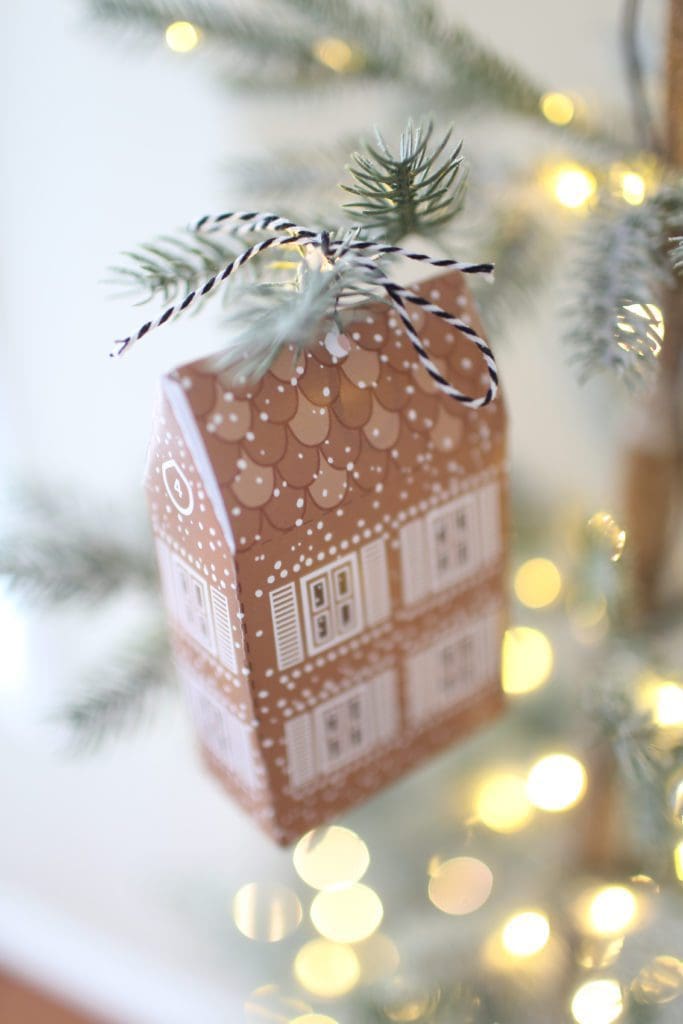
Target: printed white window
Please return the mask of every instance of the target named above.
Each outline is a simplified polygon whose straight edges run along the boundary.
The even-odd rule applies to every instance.
[[[180,669],[187,693],[193,717],[200,737],[207,750],[245,787],[251,789],[257,786],[252,730],[249,725],[241,721],[229,708],[219,692],[214,689],[210,681],[206,680],[192,669],[183,665]]]
[[[285,738],[287,750],[287,769],[291,784],[296,788],[322,781],[329,774],[344,768],[349,768],[361,759],[394,739],[398,733],[400,721],[396,672],[389,669],[371,681],[361,684],[321,704],[312,712],[307,712],[289,720],[285,725]]]
[[[436,715],[465,702],[487,683],[488,677],[482,657],[482,644],[488,640],[488,620],[486,616],[481,619],[466,625],[439,638],[435,643],[412,656],[407,662],[408,700],[409,715],[414,724],[418,725]]]
[[[373,737],[373,714],[367,698],[365,687],[358,687],[353,690],[327,703],[316,710],[315,725],[320,767],[323,772],[329,772],[356,760],[371,746]]]
[[[479,560],[477,518],[477,505],[474,495],[468,494],[432,512],[428,518],[428,533],[434,589],[439,589],[458,583],[476,570]]]
[[[173,563],[175,582],[177,613],[181,624],[188,633],[192,637],[211,653],[215,653],[215,645],[213,625],[208,585],[202,576],[175,557]]]
[[[313,654],[326,649],[359,632],[363,624],[357,560],[355,554],[341,559],[322,569],[309,574],[300,580],[309,653]]]

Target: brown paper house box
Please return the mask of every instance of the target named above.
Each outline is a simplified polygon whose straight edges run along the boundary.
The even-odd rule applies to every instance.
[[[201,361],[182,367],[164,378],[148,465],[147,486],[163,590],[170,618],[177,663],[206,760],[227,788],[278,841],[286,842],[361,800],[490,715],[500,704],[499,660],[504,619],[503,580],[506,546],[505,414],[501,397],[481,410],[468,409],[441,393],[423,368],[390,307],[379,303],[363,306],[347,331],[352,347],[346,356],[333,355],[322,340],[294,364],[292,350],[284,350],[262,380],[236,386],[229,372],[209,372]],[[470,394],[484,393],[487,380],[483,361],[473,345],[443,322],[415,311],[412,322],[444,375]],[[463,276],[453,271],[423,282],[415,289],[480,328]]]

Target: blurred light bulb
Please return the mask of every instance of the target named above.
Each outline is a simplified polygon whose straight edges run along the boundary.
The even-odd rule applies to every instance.
[[[305,944],[297,953],[294,963],[294,973],[297,980],[307,991],[322,998],[335,998],[348,993],[358,982],[360,974],[360,964],[354,950],[349,946],[331,942],[325,939],[314,939]]]
[[[540,102],[540,108],[543,115],[550,123],[560,126],[564,126],[568,124],[573,120],[575,113],[575,105],[571,97],[566,94],[559,92],[550,92],[543,95]]]
[[[548,919],[544,913],[537,911],[523,911],[514,915],[507,920],[502,929],[501,938],[502,945],[506,952],[512,956],[522,959],[536,955],[546,946],[550,936],[550,927]]]
[[[471,857],[456,857],[441,863],[431,874],[428,889],[429,900],[442,912],[455,915],[464,915],[474,912],[486,903],[492,890],[493,882],[493,875],[489,867],[482,861]]]
[[[679,841],[674,850],[674,867],[677,879],[683,883],[683,840]]]
[[[287,1024],[339,1024],[336,1020],[327,1015],[315,1013],[307,1013],[292,1019]]]
[[[575,163],[568,163],[560,165],[548,174],[548,183],[551,191],[558,203],[567,209],[574,210],[579,210],[585,207],[597,192],[597,182],[595,176],[587,169]]]
[[[605,978],[591,980],[584,983],[575,991],[571,1004],[571,1012],[577,1024],[614,1024],[623,1012],[623,999],[620,985],[615,979]]]
[[[639,1003],[647,1005],[661,1005],[669,1003],[676,999],[683,990],[683,961],[674,956],[666,955],[659,955],[643,966],[634,980],[631,987],[634,997]]]
[[[502,684],[504,692],[510,695],[520,695],[533,691],[547,682],[553,670],[553,649],[545,634],[534,628],[518,625],[507,630],[504,638],[502,660]]]
[[[586,790],[587,778],[584,766],[578,759],[568,754],[554,753],[541,758],[531,767],[527,780],[526,793],[531,803],[539,809],[550,812],[563,812],[576,805],[582,798]]]
[[[626,351],[630,350],[628,336],[636,333],[634,326],[624,314],[630,314],[647,323],[647,341],[649,349],[652,355],[656,356],[660,354],[665,332],[665,325],[661,309],[653,303],[642,304],[638,303],[625,304],[617,323],[617,328],[622,335],[626,335],[626,339],[617,343]]]
[[[654,686],[654,702],[652,710],[652,717],[655,724],[663,728],[683,726],[683,687],[675,681],[662,681]]]
[[[479,785],[474,796],[474,811],[478,819],[490,830],[505,834],[518,831],[526,826],[532,818],[533,811],[526,794],[525,780],[520,776],[511,772],[497,772],[484,779]]]
[[[338,73],[343,73],[351,69],[354,62],[354,52],[349,44],[341,39],[333,37],[325,37],[316,41],[313,46],[313,54],[320,63]]]
[[[528,608],[537,609],[543,608],[554,603],[561,591],[562,585],[562,578],[556,565],[548,559],[539,557],[527,560],[518,568],[514,578],[514,589],[518,600]]]
[[[646,191],[646,184],[645,179],[640,173],[630,170],[624,170],[620,175],[620,193],[623,199],[630,205],[641,205],[645,199]]]
[[[599,511],[592,515],[588,521],[588,529],[594,536],[606,546],[609,551],[611,561],[616,562],[620,560],[626,544],[626,531],[620,526],[609,512]]]
[[[299,926],[302,918],[302,909],[299,899],[292,890],[276,883],[249,883],[240,888],[234,898],[232,908],[234,922],[239,931],[248,938],[258,941],[277,942],[289,935]]]
[[[621,935],[627,932],[635,925],[638,913],[638,902],[633,892],[625,886],[617,885],[610,885],[595,890],[589,897],[585,913],[585,926],[591,934],[604,937]]]
[[[165,41],[170,50],[177,53],[184,53],[189,52],[198,46],[201,36],[198,28],[190,22],[186,21],[177,21],[168,25],[165,32]]]
[[[383,907],[381,901],[375,890],[358,882],[342,889],[326,890],[319,891],[311,903],[310,914],[311,920],[316,929],[326,938],[335,942],[346,943],[359,942],[369,937],[380,925],[383,915]]]
[[[352,830],[338,826],[330,826],[316,829],[303,836],[296,845],[293,854],[293,865],[298,875],[308,885],[318,890],[344,887],[360,880],[367,870],[370,860],[368,848],[361,838]]]

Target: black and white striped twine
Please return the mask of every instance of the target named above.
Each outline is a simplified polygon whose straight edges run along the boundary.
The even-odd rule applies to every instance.
[[[191,227],[195,232],[213,233],[226,226],[247,232],[270,231],[275,233],[246,249],[201,287],[188,293],[181,301],[168,307],[157,319],[146,322],[133,334],[115,342],[111,355],[120,356],[151,331],[167,323],[189,309],[234,274],[241,266],[270,248],[292,245],[308,245],[318,248],[332,261],[344,257],[366,270],[385,291],[409,339],[426,371],[444,393],[468,407],[481,408],[494,400],[498,387],[498,377],[495,359],[488,345],[471,326],[428,300],[391,280],[371,257],[394,255],[440,268],[455,269],[467,274],[481,274],[492,277],[493,265],[489,263],[471,264],[445,258],[437,259],[393,245],[358,239],[332,240],[327,232],[306,228],[276,214],[253,212],[230,212],[201,218]],[[468,337],[482,354],[488,373],[489,383],[485,394],[478,397],[467,396],[445,379],[422,344],[408,313],[406,303],[420,307],[424,313],[434,315]]]

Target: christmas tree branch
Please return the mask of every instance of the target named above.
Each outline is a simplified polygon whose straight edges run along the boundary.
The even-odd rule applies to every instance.
[[[413,233],[429,236],[451,220],[462,209],[466,179],[463,169],[462,142],[448,149],[452,133],[450,128],[438,143],[430,146],[433,129],[433,122],[415,126],[410,121],[400,137],[398,156],[394,156],[378,131],[376,147],[366,145],[365,150],[354,154],[349,169],[354,184],[341,186],[357,199],[344,205],[364,231],[378,234],[384,241],[395,242]]]
[[[99,603],[129,587],[150,591],[157,587],[157,574],[148,546],[141,537],[139,545],[131,543],[129,537],[115,536],[110,529],[101,530],[102,521],[111,522],[111,513],[103,517],[90,509],[91,516],[75,516],[72,510],[53,498],[46,487],[44,491],[33,490],[26,497],[20,496],[17,510],[24,512],[19,525],[5,534],[0,544],[0,576],[6,577],[10,586],[34,601],[49,605],[58,605],[73,602]]]
[[[658,288],[672,280],[666,253],[666,239],[683,225],[683,189],[667,187],[662,189],[640,207],[629,207],[608,199],[601,203],[586,224],[581,242],[575,277],[577,281],[576,294],[570,310],[571,324],[568,339],[575,349],[574,360],[580,365],[583,379],[602,369],[613,368],[629,382],[635,382],[654,367],[662,342],[662,327],[655,301]]]
[[[141,629],[125,654],[120,654],[120,647],[86,676],[81,687],[82,693],[65,704],[57,717],[68,727],[70,745],[76,750],[94,750],[106,740],[123,733],[146,719],[163,691],[170,689],[172,681],[172,664],[166,629],[161,619],[147,629]]]

